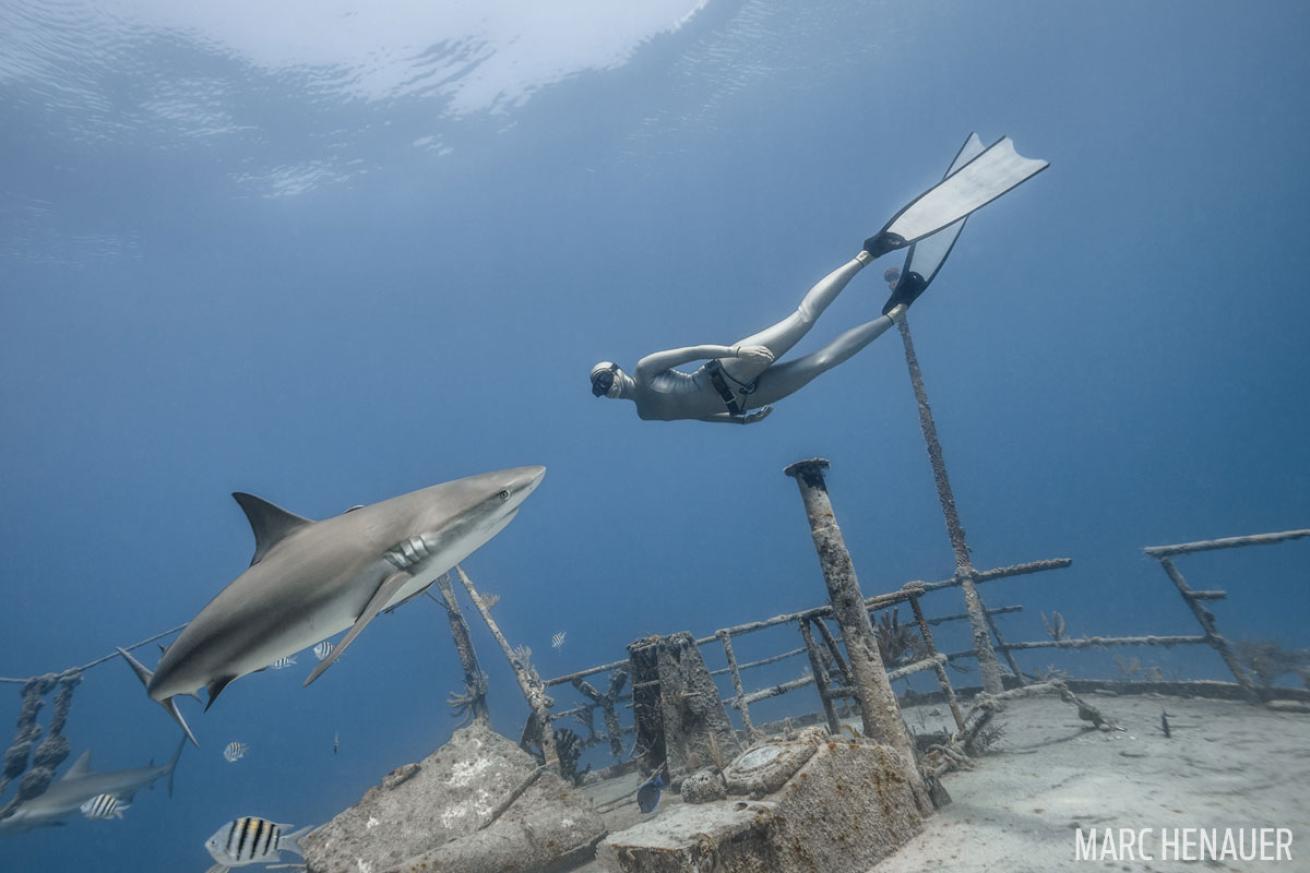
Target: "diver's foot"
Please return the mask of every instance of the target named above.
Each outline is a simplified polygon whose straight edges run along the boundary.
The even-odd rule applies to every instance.
[[[911,270],[901,274],[890,296],[882,309],[882,314],[890,315],[893,309],[899,306],[906,310],[927,289],[927,282],[918,273]]]

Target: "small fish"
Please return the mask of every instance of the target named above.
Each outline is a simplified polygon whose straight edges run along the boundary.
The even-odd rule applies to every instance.
[[[315,645],[312,651],[318,661],[323,661],[331,654],[335,647],[334,643],[324,640]]]
[[[223,752],[223,756],[228,763],[236,763],[244,757],[249,748],[247,744],[234,741],[226,746]]]
[[[269,665],[269,669],[278,670],[282,670],[287,668],[296,664],[296,658],[292,656],[279,658]]]
[[[637,794],[637,799],[640,811],[644,814],[649,814],[656,810],[660,802],[662,789],[666,784],[662,769],[641,785]]]
[[[280,851],[288,851],[304,857],[298,840],[312,829],[308,827],[291,833],[284,832],[292,826],[277,823],[258,817],[241,817],[223,826],[206,841],[205,847],[213,859],[221,866],[230,868],[258,864],[275,863],[281,861]]]
[[[96,796],[81,804],[80,809],[82,813],[86,818],[94,820],[122,819],[125,812],[130,808],[130,804],[122,803],[115,795],[105,793]]]
[[[1167,712],[1162,710],[1161,723],[1162,730],[1166,738],[1171,738],[1171,729],[1169,724]]]
[[[562,649],[566,641],[566,633],[564,630],[553,635],[551,643],[553,649],[558,650]]]
[[[340,747],[340,739],[339,732],[334,733],[333,748],[333,753],[334,755],[338,754]]]

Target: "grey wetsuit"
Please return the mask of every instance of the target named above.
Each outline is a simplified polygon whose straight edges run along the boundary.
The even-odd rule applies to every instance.
[[[863,252],[819,281],[806,294],[797,309],[785,319],[728,347],[707,345],[673,349],[649,355],[638,362],[627,397],[635,402],[639,418],[659,420],[694,419],[717,421],[742,421],[742,417],[733,415],[714,384],[709,362],[690,373],[677,370],[677,366],[699,360],[718,361],[724,383],[733,394],[740,410],[754,409],[770,404],[798,390],[820,374],[845,361],[886,331],[894,322],[885,315],[848,330],[827,346],[809,355],[784,363],[775,363],[810,331],[818,318],[853,277],[871,259]],[[775,362],[756,357],[737,357],[737,349],[762,346],[771,352]]]

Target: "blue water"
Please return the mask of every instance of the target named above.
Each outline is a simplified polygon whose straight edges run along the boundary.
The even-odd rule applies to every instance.
[[[1142,545],[1310,526],[1307,143],[1310,13],[1303,3],[749,2],[591,4],[551,15],[514,2],[426,11],[417,4],[297,3],[274,15],[252,1],[204,12],[150,0],[0,4],[0,501],[0,676],[23,676],[78,664],[191,617],[248,563],[252,539],[229,491],[249,490],[312,518],[495,467],[544,463],[551,472],[514,523],[465,565],[483,589],[502,596],[495,615],[549,676],[623,656],[626,643],[648,633],[714,628],[820,603],[824,591],[788,462],[818,454],[832,459],[831,492],[866,593],[949,575],[953,565],[895,332],[780,405],[770,420],[749,428],[639,422],[630,406],[590,397],[589,366],[683,344],[730,342],[787,314],[812,282],[851,256],[897,207],[935,181],[969,130],[990,142],[1004,134],[1053,167],[972,219],[938,281],[912,311],[917,347],[978,567],[1069,555],[1072,569],[988,586],[988,602],[1026,604],[1002,625],[1012,639],[1042,639],[1039,610],[1062,610],[1073,633],[1195,633],[1191,618]],[[125,819],[0,837],[0,870],[204,870],[204,839],[237,814],[303,824],[325,821],[393,767],[426,755],[454,728],[444,698],[461,683],[442,613],[420,600],[376,622],[314,687],[299,687],[314,660],[237,681],[208,715],[183,704],[203,746],[184,753],[174,799],[144,791]],[[1228,635],[1310,646],[1306,543],[1180,561],[1195,586],[1230,590],[1215,612]],[[170,753],[177,730],[120,663],[91,670],[75,698],[67,736],[103,769],[137,766]],[[807,350],[874,314],[885,298],[881,263],[855,280],[804,345]],[[497,727],[517,738],[526,711],[488,635],[475,627]],[[1224,678],[1211,651],[1132,652],[1171,675]],[[1022,665],[1106,676],[1116,669],[1108,654],[1026,656]],[[744,661],[798,644],[786,629],[738,643]],[[796,694],[761,708],[759,718],[815,708]],[[0,720],[17,713],[15,686],[0,686]],[[231,739],[251,745],[239,765],[220,756]],[[950,592],[929,602],[938,615],[961,608]],[[966,645],[960,626],[941,633],[943,649]],[[794,660],[755,681],[797,676]]]

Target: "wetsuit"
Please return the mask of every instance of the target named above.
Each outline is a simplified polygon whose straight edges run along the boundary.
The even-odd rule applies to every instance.
[[[728,347],[707,345],[665,350],[640,359],[632,376],[625,379],[619,396],[635,401],[639,418],[659,420],[693,419],[748,424],[764,416],[748,411],[765,407],[797,391],[820,374],[844,362],[891,327],[896,311],[850,329],[819,351],[786,363],[775,363],[810,331],[818,318],[851,280],[872,258],[864,251],[819,281],[805,295],[797,309],[785,319]],[[710,361],[690,374],[674,368],[698,360]],[[767,356],[756,352],[759,347],[769,350]]]

